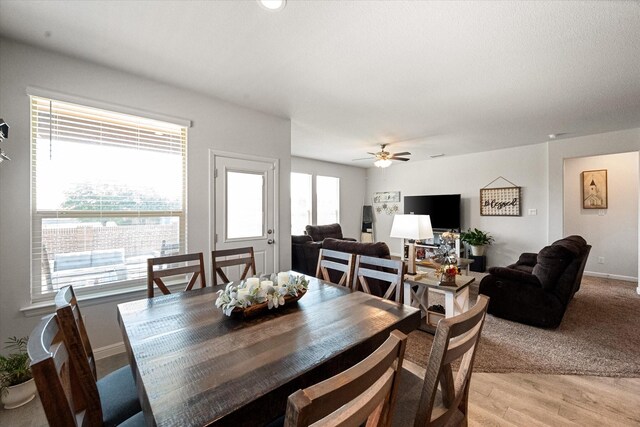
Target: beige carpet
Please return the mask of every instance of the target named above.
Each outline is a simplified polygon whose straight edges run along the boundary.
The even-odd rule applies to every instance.
[[[640,296],[636,292],[636,284],[616,280],[584,277],[581,288],[569,305],[560,327],[554,330],[541,329],[509,321],[488,315],[484,327],[474,367],[475,372],[507,373],[511,372],[545,374],[571,374],[616,377],[640,377]],[[425,367],[433,336],[421,331],[414,331],[409,337],[406,358]],[[475,303],[479,286],[476,282],[471,290],[471,303]]]

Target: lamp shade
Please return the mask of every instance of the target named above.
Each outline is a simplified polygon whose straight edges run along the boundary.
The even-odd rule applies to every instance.
[[[434,237],[429,215],[395,215],[392,226],[390,237],[418,240],[428,239]]]

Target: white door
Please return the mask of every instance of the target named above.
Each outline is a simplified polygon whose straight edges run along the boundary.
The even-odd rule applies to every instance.
[[[214,153],[213,161],[214,173],[214,227],[213,246],[214,250],[231,249],[251,246],[254,250],[257,274],[277,272],[278,262],[275,223],[277,216],[277,177],[276,172],[277,160],[256,158],[242,155]],[[224,269],[229,280],[238,280],[242,269],[237,266]]]

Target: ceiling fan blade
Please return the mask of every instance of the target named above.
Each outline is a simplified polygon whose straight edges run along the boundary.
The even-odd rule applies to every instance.
[[[391,160],[405,161],[409,161],[411,159],[407,158],[404,158],[392,157]]]
[[[379,153],[368,152],[366,153],[374,156],[375,156]]]
[[[393,155],[394,157],[397,156],[411,155],[411,153],[409,152],[401,152],[397,153],[394,153]]]
[[[352,161],[357,161],[368,160],[372,160],[375,158],[369,157],[365,157],[367,158],[362,158],[352,159]]]

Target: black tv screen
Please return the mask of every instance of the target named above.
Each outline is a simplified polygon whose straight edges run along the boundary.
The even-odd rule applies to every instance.
[[[404,214],[429,215],[433,229],[445,230],[452,229],[460,229],[461,225],[460,204],[461,198],[460,194],[451,194],[447,195],[404,196]]]

